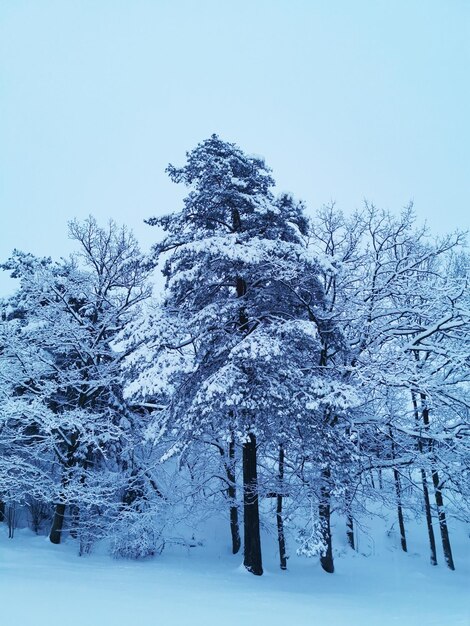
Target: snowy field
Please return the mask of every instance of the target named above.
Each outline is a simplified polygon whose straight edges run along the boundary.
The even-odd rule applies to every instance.
[[[453,532],[457,571],[451,573],[442,564],[434,568],[428,566],[425,545],[416,543],[424,534],[423,529],[410,541],[421,550],[404,555],[395,546],[395,538],[383,535],[383,544],[362,542],[363,551],[369,556],[353,553],[344,547],[338,546],[335,575],[326,575],[316,561],[293,556],[289,561],[289,571],[281,572],[277,566],[273,538],[264,541],[265,576],[258,578],[246,573],[241,565],[241,557],[219,553],[210,547],[220,540],[217,530],[211,532],[206,547],[189,549],[176,547],[166,549],[161,556],[141,562],[114,560],[97,550],[91,556],[77,557],[77,545],[71,540],[60,546],[52,546],[44,536],[35,536],[28,530],[19,530],[13,540],[8,540],[3,526],[0,538],[0,596],[2,600],[2,624],[9,626],[217,626],[287,626],[419,626],[470,626],[470,589],[469,536],[463,526]]]

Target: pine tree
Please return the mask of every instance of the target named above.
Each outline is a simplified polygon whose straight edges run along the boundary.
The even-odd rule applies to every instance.
[[[286,194],[277,198],[272,194],[273,180],[262,159],[245,155],[239,148],[214,135],[187,154],[187,163],[183,168],[168,167],[171,180],[191,188],[180,213],[148,220],[148,224],[161,226],[168,235],[154,247],[154,263],[164,255],[167,282],[160,327],[172,328],[173,342],[162,333],[151,368],[155,374],[170,362],[172,393],[167,398],[167,407],[158,417],[156,430],[162,435],[165,423],[179,441],[172,449],[180,452],[197,440],[212,437],[242,446],[244,527],[244,563],[249,572],[262,575],[258,466],[258,454],[267,453],[269,446],[287,446],[286,454],[295,454],[298,446],[297,424],[310,430],[324,411],[319,407],[324,392],[319,327],[323,309],[323,291],[318,279],[317,259],[309,253],[306,244],[308,225],[302,206]],[[140,378],[148,393],[149,370]],[[282,505],[276,515],[281,530]],[[179,359],[168,356],[178,351]]]

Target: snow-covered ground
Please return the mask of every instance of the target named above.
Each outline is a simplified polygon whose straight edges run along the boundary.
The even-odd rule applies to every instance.
[[[449,572],[442,563],[433,568],[428,564],[423,527],[413,541],[421,551],[405,555],[396,548],[396,537],[383,535],[381,542],[361,541],[366,557],[339,545],[335,575],[324,574],[316,560],[291,556],[288,572],[281,572],[276,565],[275,542],[271,539],[264,542],[265,575],[259,578],[249,575],[241,566],[241,558],[215,547],[220,544],[222,529],[211,531],[206,547],[190,548],[175,547],[166,549],[161,556],[140,562],[113,560],[103,550],[86,557],[78,557],[76,544],[69,539],[64,545],[54,546],[43,536],[35,536],[28,530],[19,530],[13,540],[8,540],[3,524],[0,534],[0,591],[2,624],[9,626],[232,626],[390,626],[470,626],[470,587],[469,538],[465,527],[457,528],[453,535],[457,571]]]

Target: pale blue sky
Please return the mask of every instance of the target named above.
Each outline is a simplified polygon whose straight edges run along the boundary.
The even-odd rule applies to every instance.
[[[68,253],[67,220],[93,213],[101,222],[111,217],[132,227],[145,248],[155,239],[155,231],[141,222],[145,217],[178,209],[182,193],[163,173],[168,162],[183,164],[185,152],[214,132],[251,153],[262,154],[273,169],[280,190],[288,190],[306,201],[312,211],[333,199],[346,212],[360,206],[364,198],[397,212],[412,198],[419,218],[438,232],[469,227],[470,183],[470,4],[469,0],[212,0],[69,0],[0,0],[0,260],[5,259],[14,247],[53,257]],[[10,285],[1,278],[0,293]]]

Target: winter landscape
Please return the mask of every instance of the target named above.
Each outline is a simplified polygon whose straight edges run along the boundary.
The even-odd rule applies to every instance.
[[[470,304],[468,244],[464,212],[432,228],[411,200],[392,211],[366,199],[345,210],[332,200],[313,206],[281,188],[267,158],[251,153],[239,142],[201,127],[201,136],[189,141],[164,171],[175,190],[169,209],[158,207],[142,216],[146,235],[137,236],[131,207],[124,216],[107,210],[46,215],[51,233],[23,249],[25,226],[12,228],[0,266],[7,279],[0,301],[0,581],[3,620],[12,626],[195,624],[399,626],[468,626],[470,622]],[[38,9],[26,1],[18,10],[9,5],[2,19],[16,27]],[[165,2],[130,11],[130,19],[154,11],[169,20]],[[300,2],[293,11],[320,19]]]

